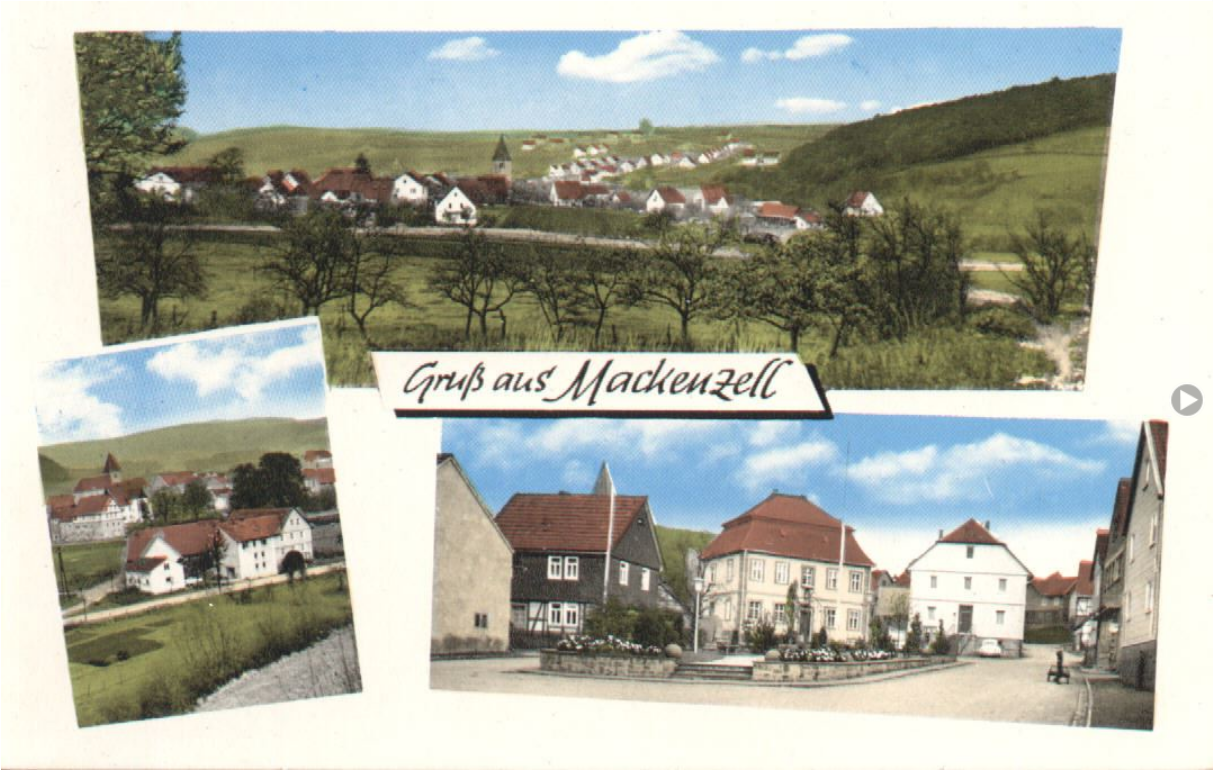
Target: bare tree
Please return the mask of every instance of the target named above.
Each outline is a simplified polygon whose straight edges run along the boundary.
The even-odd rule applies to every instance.
[[[159,305],[162,300],[205,297],[207,288],[207,274],[195,250],[194,233],[181,227],[186,219],[182,206],[155,195],[125,196],[121,207],[123,224],[106,231],[108,247],[98,251],[97,264],[99,292],[108,299],[132,294],[141,300],[141,326],[156,325],[159,319]]]
[[[362,337],[368,342],[367,322],[370,316],[379,309],[392,305],[405,307],[409,305],[405,288],[395,275],[399,256],[391,237],[376,237],[371,239],[355,238],[348,274],[349,279],[348,312],[357,325]]]
[[[1086,303],[1091,301],[1096,252],[1085,236],[1070,240],[1065,232],[1053,226],[1051,212],[1040,210],[1034,222],[1028,225],[1024,236],[1009,234],[1011,248],[1022,264],[1023,272],[1008,274],[1010,282],[1022,292],[1029,301],[1035,316],[1042,322],[1049,322],[1058,315],[1065,301],[1083,291]]]
[[[589,322],[593,325],[595,346],[600,345],[602,332],[611,308],[627,303],[625,295],[629,282],[629,274],[636,252],[629,250],[621,250],[597,252],[582,247],[576,258],[579,283],[577,291],[581,303],[590,313]]]
[[[312,211],[288,225],[284,231],[284,247],[262,266],[262,271],[269,276],[277,287],[298,300],[304,315],[318,314],[322,306],[331,301],[347,297],[351,290],[350,272],[353,254],[356,248],[356,237],[343,215],[333,210],[320,209]]]
[[[582,321],[581,275],[579,268],[570,257],[555,250],[533,250],[522,266],[522,281],[524,289],[537,301],[544,318],[552,330],[555,343],[561,341],[566,327],[574,326]]]
[[[507,320],[504,310],[524,286],[518,262],[512,259],[500,245],[488,242],[483,235],[471,229],[465,229],[457,246],[448,253],[429,279],[429,288],[444,297],[463,306],[466,310],[465,339],[469,340],[473,321],[477,318],[481,335],[486,338],[488,333],[487,320],[493,314],[500,316],[503,324],[502,331],[506,328]]]
[[[631,274],[625,298],[634,303],[658,304],[669,307],[679,316],[682,342],[690,342],[689,327],[692,320],[705,316],[717,308],[723,271],[721,261],[714,253],[731,240],[731,232],[717,225],[708,228],[692,226],[666,231],[653,249],[640,254],[640,262]]]

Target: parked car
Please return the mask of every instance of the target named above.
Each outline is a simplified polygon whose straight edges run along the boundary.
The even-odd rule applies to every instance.
[[[994,639],[987,639],[982,641],[976,654],[981,657],[998,658],[1003,656],[1003,650],[998,641]]]

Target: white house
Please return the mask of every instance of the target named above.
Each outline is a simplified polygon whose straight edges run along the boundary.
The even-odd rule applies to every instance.
[[[988,530],[988,526],[971,519],[946,535],[942,534],[932,546],[912,562],[908,568],[910,578],[909,617],[919,614],[925,632],[934,633],[941,623],[948,635],[970,635],[966,652],[976,647],[980,639],[998,639],[1008,652],[1014,652],[1024,635],[1027,582],[1033,575],[1004,543],[996,539]]]
[[[685,210],[687,201],[685,196],[675,188],[667,186],[662,186],[654,189],[645,200],[645,211],[649,213],[664,211],[680,212]]]
[[[391,201],[395,203],[405,203],[413,205],[424,204],[428,199],[428,189],[422,179],[409,173],[402,173],[392,181]]]
[[[307,491],[311,494],[316,496],[324,491],[333,490],[336,478],[335,469],[327,467],[328,468],[307,468],[302,471],[304,484]]]
[[[441,224],[472,226],[477,224],[477,207],[456,185],[435,205],[435,221]]]
[[[224,521],[212,519],[145,529],[132,533],[127,540],[125,574],[127,586],[154,595],[180,590],[203,581],[207,572],[214,569],[227,581],[245,580],[269,576],[300,567],[313,559],[312,528],[296,508],[237,510]]]
[[[855,191],[848,198],[845,203],[843,214],[853,216],[873,217],[883,215],[884,210],[877,199],[871,192],[861,191]]]
[[[694,191],[690,199],[692,204],[700,209],[705,210],[717,215],[725,214],[732,208],[726,190],[723,186],[713,185],[703,185]]]
[[[182,188],[181,184],[165,171],[155,170],[148,175],[135,182],[134,187],[142,193],[159,194],[168,199],[176,199],[179,195]]]
[[[669,158],[658,152],[655,152],[648,157],[649,164],[652,166],[663,166],[668,164]]]
[[[148,486],[147,492],[151,495],[163,489],[169,489],[178,494],[182,494],[188,484],[200,478],[193,472],[189,471],[162,472],[153,477]]]
[[[139,498],[129,499],[117,491],[81,497],[70,504],[48,503],[47,512],[53,543],[71,543],[109,540],[123,537],[128,525],[140,522],[143,516]]]

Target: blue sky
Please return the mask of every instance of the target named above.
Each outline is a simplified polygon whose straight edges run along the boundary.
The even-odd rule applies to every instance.
[[[235,128],[281,124],[323,127],[379,127],[444,130],[626,128],[647,116],[656,125],[846,122],[901,108],[1049,80],[1117,71],[1121,34],[1117,29],[1068,29],[760,31],[353,33],[185,33],[183,39],[188,98],[181,124],[206,133]]]
[[[491,508],[497,512],[514,492],[590,491],[602,460],[608,461],[619,493],[648,495],[656,518],[662,525],[718,531],[721,524],[749,509],[773,491],[804,495],[857,529],[862,545],[878,565],[897,572],[936,539],[938,529],[950,530],[971,517],[991,522],[993,531],[1036,573],[1075,575],[1078,561],[1090,558],[1096,529],[1108,526],[1117,480],[1131,474],[1139,428],[1132,422],[839,415],[833,420],[807,423],[773,422],[622,420],[450,420],[443,425],[442,449],[455,454]]]
[[[42,444],[110,438],[137,432],[186,423],[259,417],[317,418],[325,416],[325,379],[320,331],[315,319],[239,332],[186,337],[172,342],[119,348],[94,356],[57,361],[43,365],[37,377],[37,415]]]

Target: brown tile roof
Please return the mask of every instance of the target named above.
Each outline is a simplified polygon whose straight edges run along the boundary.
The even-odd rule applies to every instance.
[[[80,517],[102,513],[108,509],[112,503],[121,507],[127,505],[127,500],[121,493],[115,492],[84,497],[77,501],[52,507],[51,517],[58,521],[71,521]]]
[[[305,461],[314,461],[320,459],[332,459],[332,454],[327,450],[307,450],[304,455]]]
[[[289,508],[265,508],[263,509],[244,509],[232,512],[227,520],[219,523],[219,528],[235,540],[241,542],[268,538],[280,533],[284,520],[293,509]]]
[[[75,503],[75,496],[70,495],[54,495],[47,498],[46,503],[47,507],[53,509],[60,509],[73,506]]]
[[[127,562],[137,562],[146,548],[159,535],[180,554],[184,556],[198,555],[207,552],[212,545],[219,521],[212,519],[158,527],[150,527],[133,532],[127,539]]]
[[[758,214],[759,217],[792,220],[796,215],[798,211],[798,207],[794,205],[786,205],[779,202],[770,202],[765,202],[759,207]]]
[[[318,469],[307,469],[302,472],[304,477],[315,480],[318,484],[325,485],[334,484],[336,479],[336,472],[334,468],[320,468]]]
[[[157,474],[167,486],[183,485],[188,484],[197,479],[198,477],[194,472],[188,471],[176,471],[172,472],[164,472]]]
[[[144,491],[147,486],[147,481],[141,477],[120,481],[112,487],[109,491],[121,494],[124,497],[129,500],[144,496]]]
[[[1079,565],[1075,591],[1080,595],[1085,596],[1092,596],[1094,589],[1092,579],[1093,562],[1089,560],[1082,560]]]
[[[1058,571],[1044,578],[1035,578],[1030,582],[1040,594],[1046,597],[1060,597],[1068,595],[1076,584],[1077,578],[1062,576]]]
[[[804,211],[799,211],[796,216],[799,217],[809,224],[814,225],[821,223],[823,219],[821,215],[815,211],[808,210]]]
[[[727,191],[723,186],[715,185],[703,185],[701,188],[702,196],[707,203],[713,204],[727,197]]]
[[[605,551],[609,526],[610,497],[603,495],[551,494],[519,494],[514,495],[496,517],[496,523],[515,551],[566,551],[592,553]],[[614,534],[611,542],[616,545],[647,505],[647,496],[618,495],[614,499]]]
[[[997,539],[982,525],[975,519],[971,519],[941,538],[936,542],[945,543],[977,544],[1006,545]]]
[[[129,559],[126,563],[126,570],[134,572],[147,573],[159,567],[166,561],[166,557],[162,556],[152,556],[148,557],[142,557],[132,560]]]
[[[854,191],[846,200],[845,206],[851,208],[857,208],[862,207],[870,192],[866,191]]]
[[[837,562],[840,554],[841,522],[804,497],[775,493],[743,514],[725,523],[724,530],[702,551],[701,558],[705,560],[742,551],[754,551],[810,560]],[[872,562],[857,543],[853,528],[847,527],[845,533],[844,552],[846,564],[872,566]]]
[[[904,570],[901,574],[895,577],[894,582],[894,586],[900,587],[909,588],[910,584],[910,577],[909,570]]]
[[[457,187],[475,204],[481,205],[502,203],[507,200],[509,192],[509,185],[506,177],[499,175],[486,175],[473,178],[459,178],[456,182]]]
[[[121,467],[117,460],[112,453],[108,453],[103,468],[103,473],[109,473],[117,471],[121,471]]]
[[[1100,559],[1103,563],[1108,552],[1109,536],[1109,529],[1097,529],[1096,536],[1094,554],[1095,559]]]
[[[1168,429],[1168,423],[1162,420],[1149,420],[1148,426],[1152,436],[1152,445],[1155,455],[1160,479],[1163,486],[1166,472],[1166,465]]]
[[[573,201],[581,199],[583,195],[583,185],[578,181],[555,181],[553,184],[557,198],[564,201]]]
[[[667,204],[686,204],[685,196],[675,188],[668,186],[662,186],[655,189],[662,199]]]
[[[1126,535],[1130,501],[1132,478],[1123,478],[1118,481],[1112,515],[1111,523],[1108,534],[1117,539],[1117,545],[1122,545],[1122,538]]]
[[[101,475],[81,479],[75,487],[74,492],[80,492],[94,490],[107,490],[113,486],[113,482],[109,475]]]

